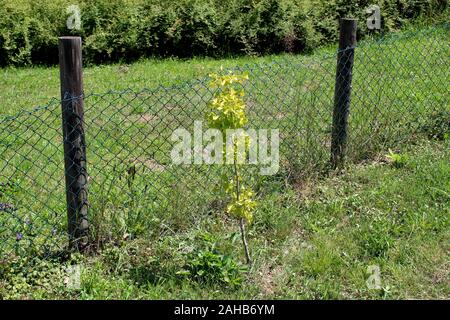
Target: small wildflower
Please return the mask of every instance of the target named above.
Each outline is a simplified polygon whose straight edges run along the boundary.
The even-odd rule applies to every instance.
[[[6,203],[0,203],[0,211],[14,210],[14,206],[10,204]]]
[[[22,240],[23,236],[24,235],[20,232],[16,234],[16,241],[18,241]]]

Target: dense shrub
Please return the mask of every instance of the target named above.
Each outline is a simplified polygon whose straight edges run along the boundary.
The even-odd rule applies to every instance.
[[[360,19],[360,35],[365,34],[365,9],[371,4],[378,3],[382,9],[382,19],[389,30],[397,28],[409,20],[419,16],[431,18],[439,13],[447,12],[447,0],[381,0],[374,1],[362,0],[179,0],[175,1],[159,0],[83,0],[71,3],[60,0],[0,0],[0,65],[23,65],[33,63],[55,63],[57,59],[57,37],[61,35],[81,35],[84,40],[85,59],[89,62],[104,62],[122,59],[129,60],[144,56],[172,56],[247,54],[308,51],[320,44],[336,40],[338,19],[344,16],[354,16]],[[77,3],[81,9],[82,19],[81,30],[71,31],[66,28],[67,5]]]

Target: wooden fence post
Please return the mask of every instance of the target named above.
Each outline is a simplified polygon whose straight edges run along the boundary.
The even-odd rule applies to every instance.
[[[86,148],[84,132],[83,87],[81,43],[81,37],[59,37],[59,58],[61,93],[62,119],[63,128],[64,150],[66,194],[68,220],[69,248],[82,251],[86,248],[88,242],[88,208],[87,189]]]
[[[346,148],[348,128],[348,118],[350,107],[350,101],[352,78],[352,72],[354,60],[354,49],[356,42],[357,20],[345,18],[340,20],[340,26],[339,49],[337,60],[336,76],[334,102],[331,147],[331,161],[333,169],[339,167],[344,161],[346,152]]]

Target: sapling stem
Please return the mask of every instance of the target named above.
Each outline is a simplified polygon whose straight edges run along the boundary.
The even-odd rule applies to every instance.
[[[249,252],[248,245],[245,232],[245,223],[244,218],[240,218],[239,223],[240,221],[240,228],[241,236],[247,263],[250,267],[252,263],[251,258]],[[236,184],[236,197],[238,203],[240,199],[240,187],[239,174],[238,167],[236,161],[236,155],[234,158],[234,172]]]
[[[244,250],[247,262],[248,265],[251,266],[252,262],[249,252],[248,246],[246,238],[245,229],[244,219],[242,217],[240,220],[240,224],[241,236],[244,248]]]

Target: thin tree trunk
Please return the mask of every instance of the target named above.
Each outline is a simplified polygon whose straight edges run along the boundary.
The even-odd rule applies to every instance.
[[[248,245],[245,232],[245,227],[244,218],[240,218],[240,228],[241,236],[244,248],[246,259],[248,265],[251,266],[252,263],[251,258],[249,252]],[[238,203],[240,199],[240,188],[239,175],[236,161],[236,157],[234,160],[235,177],[236,183],[236,197]]]
[[[242,240],[244,247],[245,254],[247,262],[247,263],[250,267],[252,263],[248,248],[248,244],[246,239],[245,228],[244,220],[242,217],[240,220],[240,227]]]

